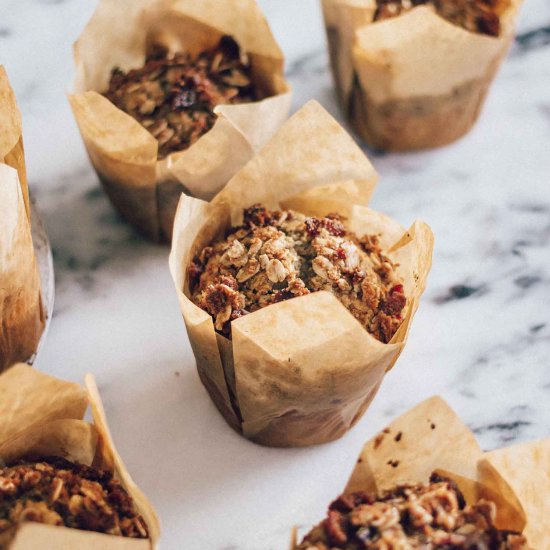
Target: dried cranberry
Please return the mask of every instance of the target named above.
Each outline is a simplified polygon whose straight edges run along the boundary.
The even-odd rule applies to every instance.
[[[307,218],[305,221],[305,225],[306,231],[310,237],[314,237],[318,235],[321,227],[321,221],[317,218]]]
[[[340,249],[337,249],[336,253],[339,259],[344,260],[345,260],[347,256],[346,251],[342,248],[338,248]]]
[[[326,219],[322,221],[324,226],[333,236],[345,236],[346,232],[344,225],[337,219]]]

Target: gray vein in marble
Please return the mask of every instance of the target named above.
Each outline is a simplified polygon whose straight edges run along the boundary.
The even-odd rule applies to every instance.
[[[536,49],[550,45],[550,25],[516,35],[515,42],[514,55],[523,54],[531,50]]]

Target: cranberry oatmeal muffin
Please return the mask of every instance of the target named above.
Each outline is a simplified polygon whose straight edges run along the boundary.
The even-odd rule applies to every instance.
[[[450,22],[471,32],[485,34],[496,37],[500,35],[501,28],[499,16],[499,9],[502,3],[500,0],[377,0],[377,7],[374,18],[375,21],[397,16],[419,5],[428,5],[433,7],[439,15]]]
[[[472,505],[466,505],[463,495],[455,483],[432,473],[429,484],[406,484],[398,486],[378,499],[366,493],[355,493],[341,496],[330,505],[326,519],[312,530],[297,547],[297,550],[366,550],[429,549],[452,550],[528,550],[524,536],[513,532],[499,530],[493,526],[497,510],[493,502],[482,500]]]
[[[108,90],[104,95],[117,107],[133,117],[155,137],[159,144],[158,159],[163,159],[171,153],[187,149],[214,126],[216,118],[213,110],[217,105],[246,103],[263,99],[251,79],[251,69],[249,64],[242,61],[239,46],[230,36],[224,36],[216,46],[195,56],[181,52],[169,55],[166,49],[156,46],[149,54],[143,67],[124,72],[116,67],[112,72]]]
[[[135,509],[132,499],[118,481],[114,479],[111,472],[100,470],[55,457],[45,457],[33,462],[20,461],[11,466],[0,468],[0,549],[7,548],[17,526],[23,522],[30,521],[133,538],[148,538],[148,532],[145,522]]]
[[[193,302],[213,317],[216,330],[230,336],[230,322],[244,315],[281,301],[323,290],[333,293],[373,337],[385,343],[389,342],[402,322],[402,313],[407,301],[402,281],[396,274],[396,265],[381,248],[377,235],[356,236],[345,227],[345,220],[337,215],[322,217],[309,217],[291,210],[271,211],[258,204],[244,210],[243,225],[230,229],[225,239],[204,248],[190,267],[189,274]]]

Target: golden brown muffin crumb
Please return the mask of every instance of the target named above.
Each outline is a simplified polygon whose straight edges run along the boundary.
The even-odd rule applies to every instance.
[[[403,284],[396,274],[396,266],[380,247],[378,236],[370,235],[359,238],[347,230],[342,219],[335,214],[323,218],[309,217],[291,210],[270,211],[258,204],[244,211],[244,225],[232,229],[224,240],[205,247],[189,268],[193,302],[212,315],[217,330],[229,335],[231,321],[241,316],[278,302],[322,290],[332,292],[370,333],[382,342],[389,342],[402,322],[402,312],[406,304]]]
[[[378,499],[366,493],[355,493],[341,496],[330,505],[326,519],[312,530],[304,539],[296,550],[410,550],[417,549],[448,550],[527,550],[526,540],[521,534],[495,529],[494,524],[496,509],[494,503],[482,500],[468,507],[459,488],[451,481],[433,474],[429,484],[402,484]]]
[[[47,457],[34,462],[23,461],[11,466],[0,468],[0,550],[9,543],[18,525],[23,522],[30,521],[133,538],[148,538],[148,531],[145,522],[135,509],[132,499],[118,481],[114,479],[112,473],[73,463],[58,457]]]
[[[381,20],[397,16],[419,5],[426,5],[433,6],[437,13],[450,22],[472,32],[490,35],[496,37],[500,35],[500,27],[499,10],[503,0],[377,0],[377,9],[374,20]]]
[[[197,57],[181,52],[169,57],[167,50],[157,47],[150,53],[143,67],[126,73],[119,69],[113,70],[106,96],[111,102],[137,120],[159,141],[158,159],[162,159],[171,153],[188,148],[213,127],[216,119],[214,109],[217,105],[244,103],[260,99],[259,93],[252,82],[250,66],[241,61],[239,46],[231,37],[224,36],[216,47],[202,52]]]

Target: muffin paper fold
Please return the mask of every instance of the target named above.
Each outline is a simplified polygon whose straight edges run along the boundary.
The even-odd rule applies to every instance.
[[[32,240],[22,134],[21,117],[4,68],[0,65],[0,126],[2,130],[0,137],[0,329],[0,373],[14,363],[31,360],[36,352],[45,326],[45,315],[42,300],[39,273]]]
[[[369,161],[342,127],[317,102],[310,102],[287,121],[263,150],[238,173],[210,204],[182,195],[175,221],[170,266],[200,377],[215,404],[231,426],[251,440],[269,446],[302,446],[326,442],[340,437],[359,419],[377,392],[385,373],[392,367],[402,350],[431,265],[433,235],[426,224],[416,221],[408,231],[391,219],[366,207],[378,177]],[[292,208],[309,215],[323,216],[332,211],[345,216],[348,228],[358,234],[380,234],[381,245],[398,264],[397,275],[403,279],[407,302],[402,325],[387,345],[372,337],[333,294],[321,291],[269,306],[233,321],[231,339],[216,333],[211,316],[191,302],[187,270],[192,260],[204,246],[241,220],[243,208],[259,202],[270,208]]]
[[[95,13],[74,46],[76,73],[75,91],[68,96],[91,161],[109,197],[119,212],[142,233],[154,240],[170,240],[179,195],[183,192],[209,201],[229,180],[269,139],[287,117],[291,99],[290,88],[283,76],[284,58],[255,0],[229,0],[221,3],[216,0],[139,0],[129,3],[116,0],[101,0]],[[218,116],[213,128],[186,150],[171,154],[159,161],[157,140],[138,122],[100,94],[107,89],[112,68],[118,67],[124,70],[141,67],[145,60],[147,46],[153,43],[164,45],[172,52],[181,51],[199,53],[215,45],[225,34],[233,37],[251,64],[252,78],[266,98],[252,103],[218,106],[215,110]]]
[[[34,459],[46,456],[54,456],[106,470],[113,471],[134,501],[134,505],[145,521],[149,531],[150,539],[134,539],[81,530],[29,522],[21,524],[9,546],[10,550],[77,548],[81,549],[103,548],[109,550],[143,550],[156,548],[160,532],[159,520],[152,506],[131,478],[115,448],[107,425],[103,408],[95,382],[91,374],[86,377],[86,389],[78,384],[63,381],[41,373],[26,365],[18,364],[0,376],[0,459],[8,465],[20,459]],[[91,409],[93,422],[89,423],[82,419],[89,405]]]
[[[550,439],[520,444],[488,452],[482,451],[474,435],[442,398],[435,396],[424,401],[395,420],[382,431],[366,443],[361,452],[343,493],[364,491],[374,495],[380,495],[402,483],[428,483],[432,471],[454,480],[462,491],[468,505],[484,498],[493,501],[497,507],[496,528],[520,532],[526,537],[529,547],[538,550],[545,550],[547,546],[547,520],[550,509]],[[291,549],[296,547],[296,534],[293,530]]]
[[[522,0],[507,0],[500,2],[501,31],[498,37],[471,32],[444,19],[430,6],[420,5],[396,17],[373,22],[377,6],[375,0],[322,0],[333,74],[341,106],[353,127],[371,147],[389,150],[413,150],[439,146],[452,142],[466,133],[476,121],[492,81],[513,39],[515,21]]]

